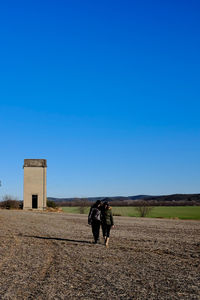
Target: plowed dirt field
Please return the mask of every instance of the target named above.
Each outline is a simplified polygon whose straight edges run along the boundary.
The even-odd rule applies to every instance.
[[[149,299],[170,299],[189,299],[200,299],[200,221],[189,221],[119,217],[115,217],[116,228],[111,231],[110,246],[107,250],[102,242],[96,245],[92,244],[91,228],[87,224],[87,216],[61,213],[47,213],[0,210],[0,299],[46,299]]]

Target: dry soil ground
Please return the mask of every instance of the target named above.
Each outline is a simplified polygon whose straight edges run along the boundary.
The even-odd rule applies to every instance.
[[[199,268],[200,246],[200,221],[188,221],[115,217],[116,228],[111,231],[110,248],[106,249],[103,243],[96,245],[92,244],[91,229],[87,224],[87,217],[83,215],[72,215],[61,213],[44,213],[0,210],[0,299],[107,299],[195,299],[200,299],[200,272]]]

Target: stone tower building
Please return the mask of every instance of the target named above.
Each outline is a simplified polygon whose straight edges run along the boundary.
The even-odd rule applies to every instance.
[[[24,200],[23,207],[25,210],[28,209],[35,209],[42,210],[46,209],[46,172],[47,164],[45,159],[24,159]]]

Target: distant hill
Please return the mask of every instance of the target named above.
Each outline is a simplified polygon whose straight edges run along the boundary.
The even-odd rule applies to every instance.
[[[154,196],[147,196],[145,199],[145,200],[150,201],[170,201],[174,202],[179,201],[200,201],[200,194],[173,194],[171,195]]]
[[[77,197],[71,198],[62,198],[48,197],[47,199],[52,201],[59,202],[65,202],[65,201],[69,202],[73,201],[86,200],[90,202],[96,202],[98,200],[102,200],[108,197],[110,202],[115,201],[119,201],[136,200],[140,200],[148,198],[153,196],[139,195],[137,196],[131,196],[125,197],[127,196],[123,196],[103,197],[96,197],[78,198]]]
[[[175,202],[187,202],[192,204],[193,202],[196,203],[200,203],[200,194],[173,194],[171,195],[159,195],[155,196],[149,195],[143,195],[127,196],[129,197],[123,196],[103,197],[98,197],[78,198],[61,198],[49,197],[46,199],[53,201],[54,201],[59,204],[59,203],[63,203],[67,202],[68,203],[73,202],[84,201],[82,200],[89,202],[94,202],[98,200],[102,200],[105,198],[109,198],[109,201],[112,202],[122,203],[125,202],[130,204],[135,202],[133,201],[142,201],[155,202],[159,204],[159,203],[170,202],[174,203]]]

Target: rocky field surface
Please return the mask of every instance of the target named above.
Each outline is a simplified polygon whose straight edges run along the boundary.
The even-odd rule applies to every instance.
[[[110,247],[106,249],[102,241],[96,245],[92,244],[91,228],[87,224],[87,216],[58,213],[47,213],[0,210],[0,299],[46,299],[138,299],[170,299],[200,299],[200,221],[186,221],[174,220],[115,217],[116,228],[111,231]]]

